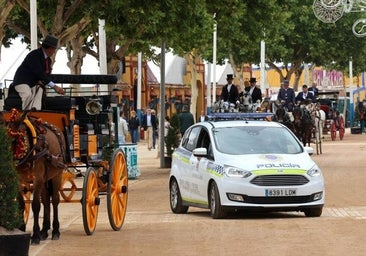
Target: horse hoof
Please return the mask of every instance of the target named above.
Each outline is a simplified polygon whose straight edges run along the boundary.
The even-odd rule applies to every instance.
[[[39,245],[40,243],[40,239],[38,238],[31,238],[31,245]]]
[[[60,236],[60,233],[54,233],[56,234],[52,234],[52,240],[59,240]]]
[[[48,237],[48,233],[46,232],[41,232],[40,237],[41,240],[46,240]]]

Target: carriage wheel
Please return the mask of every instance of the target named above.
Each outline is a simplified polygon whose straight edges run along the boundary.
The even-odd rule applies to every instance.
[[[100,199],[98,196],[97,171],[93,167],[89,167],[86,172],[83,184],[82,197],[81,201],[82,205],[82,210],[83,222],[84,230],[87,235],[91,235],[94,231],[96,226],[98,212],[98,208],[100,203]]]
[[[112,229],[116,231],[120,230],[124,222],[127,204],[128,193],[127,189],[128,187],[128,176],[126,159],[122,150],[119,148],[114,151],[111,159],[111,163],[109,177],[109,181],[107,187],[107,204],[109,221]]]
[[[333,142],[336,138],[337,128],[336,130],[336,125],[334,121],[332,121],[331,128],[331,138]]]
[[[62,177],[62,181],[59,192],[60,192],[61,197],[66,201],[69,202],[73,197],[77,189],[77,187],[74,180],[75,177],[76,176],[67,171],[63,173]],[[65,186],[67,182],[71,184],[67,185],[69,186]],[[69,192],[68,194],[65,192]]]
[[[23,199],[24,201],[24,205],[23,216],[24,224],[27,224],[28,221],[31,208],[31,192],[29,191],[25,192],[22,192]]]
[[[341,116],[339,119],[339,134],[340,140],[344,140],[343,139],[345,133],[345,129],[344,120]]]

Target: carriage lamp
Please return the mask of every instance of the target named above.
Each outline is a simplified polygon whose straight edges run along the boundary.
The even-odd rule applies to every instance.
[[[102,105],[99,98],[91,98],[86,105],[86,112],[90,115],[98,115],[102,110]]]

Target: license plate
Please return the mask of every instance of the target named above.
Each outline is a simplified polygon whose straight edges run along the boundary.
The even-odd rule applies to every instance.
[[[291,196],[296,196],[296,189],[265,189],[265,196],[268,197],[274,197]]]

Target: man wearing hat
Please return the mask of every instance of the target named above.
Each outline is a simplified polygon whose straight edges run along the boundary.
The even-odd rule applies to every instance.
[[[262,96],[261,89],[256,86],[256,79],[257,78],[254,77],[250,78],[250,88],[249,92],[251,96],[253,104],[254,103],[258,102],[257,101],[261,102],[262,100]]]
[[[48,34],[43,41],[41,47],[30,52],[25,58],[17,70],[14,77],[12,85],[21,98],[22,100],[22,109],[26,110],[34,108],[40,110],[42,106],[42,98],[44,87],[47,85],[55,90],[59,94],[64,94],[64,90],[52,82],[49,77],[51,73],[51,61],[50,57],[54,54],[58,44],[58,39]]]
[[[239,93],[237,87],[232,83],[233,81],[233,74],[228,74],[227,77],[227,82],[228,82],[223,88],[221,94],[221,100],[225,100],[223,101],[228,102],[235,104],[236,104],[237,101],[239,97]]]
[[[283,84],[282,88],[280,88],[277,99],[283,106],[287,108],[288,111],[292,112],[295,101],[295,93],[293,89],[291,88],[289,88],[289,81],[287,80],[283,80]]]

